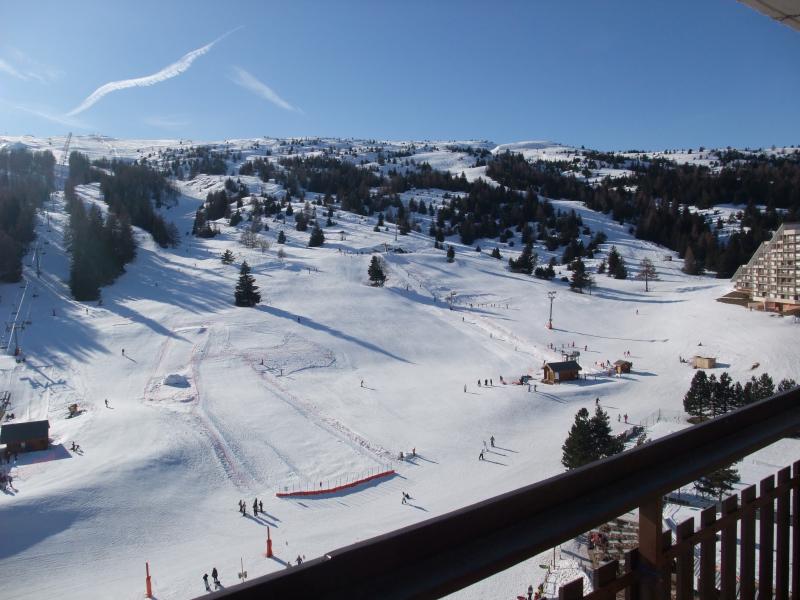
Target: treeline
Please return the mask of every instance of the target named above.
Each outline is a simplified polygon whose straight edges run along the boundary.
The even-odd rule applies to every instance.
[[[581,180],[563,173],[574,165],[564,162],[528,162],[520,155],[507,152],[496,156],[487,166],[487,175],[502,184],[515,189],[535,189],[544,196],[582,201],[590,208],[611,215],[616,221],[634,223],[636,237],[655,242],[677,251],[681,257],[691,252],[690,272],[699,273],[706,269],[716,271],[718,278],[731,277],[738,266],[748,261],[755,250],[783,220],[797,220],[800,215],[800,158],[751,157],[745,162],[730,162],[717,173],[705,166],[679,165],[663,160],[636,163],[630,166],[635,172],[632,176],[605,180],[594,186],[587,185]],[[740,230],[731,234],[726,242],[721,242],[716,233],[723,223],[717,223],[713,229],[702,215],[689,211],[686,204],[706,208],[725,202],[745,203]],[[766,211],[756,209],[755,204],[766,204]],[[601,156],[607,162],[611,156]]]
[[[135,258],[136,246],[131,225],[135,225],[149,232],[160,246],[176,245],[179,241],[179,233],[173,223],[166,223],[154,208],[162,206],[174,197],[175,191],[164,177],[145,165],[115,161],[102,163],[103,170],[94,168],[88,157],[78,152],[71,152],[69,159],[70,174],[65,186],[65,197],[69,220],[67,243],[71,253],[69,285],[73,296],[78,300],[97,300],[100,296],[100,288],[113,282],[124,270],[124,266]],[[97,204],[86,206],[76,193],[76,186],[98,180],[108,208],[105,218]]]
[[[513,235],[512,228],[522,233],[523,244],[538,238],[552,248],[567,244],[580,234],[582,226],[575,214],[557,216],[549,202],[543,202],[532,189],[522,194],[507,187],[491,185],[481,179],[469,183],[463,174],[457,176],[433,169],[427,164],[402,172],[391,168],[385,175],[333,157],[317,156],[304,158],[296,157],[280,160],[280,170],[266,161],[256,160],[244,167],[244,173],[258,172],[262,177],[273,178],[284,185],[289,193],[302,199],[304,190],[325,195],[324,203],[328,204],[335,194],[343,210],[364,214],[387,212],[398,225],[401,233],[406,233],[411,229],[410,212],[425,212],[425,208],[410,205],[404,208],[398,194],[414,189],[441,189],[447,192],[444,205],[436,213],[431,205],[426,212],[437,219],[429,232],[440,243],[448,236],[458,232],[463,243],[471,244],[478,238],[499,238],[504,242]],[[537,234],[530,226],[530,222],[543,222]]]
[[[110,209],[118,215],[126,215],[133,225],[148,231],[161,247],[174,246],[180,242],[180,235],[173,223],[167,223],[155,209],[164,206],[176,196],[176,191],[165,177],[156,171],[144,165],[113,160],[110,166],[113,176],[100,171],[99,178],[104,198]]]
[[[244,199],[250,195],[248,187],[240,181],[235,181],[231,178],[227,178],[224,185],[224,189],[208,193],[205,202],[196,212],[192,230],[192,234],[201,237],[208,238],[213,237],[219,233],[218,229],[212,226],[210,222],[224,217],[232,220],[230,224],[234,226],[242,219],[238,210],[232,214],[230,204],[235,201],[237,209],[242,208]],[[262,203],[256,198],[251,198],[251,218],[263,214],[269,215],[277,212],[275,199],[265,199]]]
[[[56,161],[50,151],[32,153],[25,149],[1,149],[0,154],[0,282],[15,282],[20,280],[22,275],[22,259],[30,244],[35,238],[35,212],[48,197],[49,192],[53,189],[53,169]]]
[[[796,387],[796,382],[792,379],[782,379],[776,387],[771,376],[764,372],[758,379],[754,376],[743,384],[739,382],[734,383],[732,379],[727,372],[723,372],[718,379],[713,373],[710,377],[702,370],[698,370],[693,377],[690,387],[683,400],[684,410],[693,417],[701,419],[722,415],[735,409],[769,397],[776,393],[782,392]]]

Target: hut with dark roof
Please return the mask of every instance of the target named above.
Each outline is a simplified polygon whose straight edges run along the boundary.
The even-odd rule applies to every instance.
[[[579,379],[579,371],[582,369],[576,361],[572,360],[557,362],[546,362],[543,368],[544,375],[542,380],[544,383],[553,384],[560,383],[564,381],[576,380]]]
[[[5,445],[8,452],[21,452],[47,449],[49,445],[49,420],[41,420],[28,422],[3,424],[0,430],[0,445]]]

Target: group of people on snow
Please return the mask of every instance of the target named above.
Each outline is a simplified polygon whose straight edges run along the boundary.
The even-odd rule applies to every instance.
[[[222,585],[218,577],[218,572],[215,566],[211,573],[213,581],[215,585],[215,589],[218,589],[222,587]],[[202,578],[205,585],[206,591],[211,591],[211,589],[208,580],[209,578],[208,573],[204,573]]]
[[[263,506],[263,501],[260,501],[256,498],[254,498],[253,505],[252,504],[254,516],[258,516],[258,512],[264,513]],[[239,502],[239,511],[242,516],[246,516],[246,503],[240,499]]]

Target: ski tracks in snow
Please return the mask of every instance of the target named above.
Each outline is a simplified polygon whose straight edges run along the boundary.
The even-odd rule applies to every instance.
[[[170,409],[177,414],[184,414],[194,430],[206,438],[216,458],[227,477],[241,490],[251,488],[256,481],[250,472],[244,467],[231,446],[225,438],[213,418],[205,409],[202,396],[202,389],[199,368],[200,363],[206,355],[212,336],[209,332],[209,326],[204,324],[175,329],[173,332],[195,330],[201,334],[205,334],[205,340],[193,344],[188,361],[191,374],[191,386],[194,393],[194,400],[190,405],[188,410],[180,410],[176,407],[186,404],[159,400],[153,396],[163,385],[162,381],[165,374],[165,363],[175,339],[167,336],[160,348],[151,376],[145,386],[143,398],[147,402]]]
[[[251,363],[251,367],[262,376],[261,381],[274,395],[291,406],[308,420],[335,437],[342,440],[364,456],[376,461],[381,465],[385,465],[386,460],[393,460],[393,453],[382,446],[374,444],[348,427],[340,421],[323,413],[318,406],[306,400],[300,399],[279,383],[275,377],[257,369],[255,364]]]

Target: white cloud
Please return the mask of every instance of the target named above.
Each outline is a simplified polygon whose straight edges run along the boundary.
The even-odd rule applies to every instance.
[[[48,84],[64,75],[60,70],[40,62],[15,48],[11,48],[11,52],[17,63],[25,66],[24,74],[30,79],[34,79],[43,84]]]
[[[23,80],[27,80],[29,79],[26,75],[22,73],[9,63],[1,58],[0,59],[0,71],[19,79]]]
[[[88,129],[91,127],[78,119],[65,116],[54,113],[45,108],[36,108],[19,105],[0,100],[0,104],[4,105],[12,109],[24,112],[46,120],[51,121],[69,127],[77,129]]]
[[[206,53],[218,42],[237,29],[234,29],[201,48],[191,51],[172,64],[151,75],[130,79],[109,82],[99,87],[78,106],[66,115],[73,116],[88,109],[109,93],[133,87],[142,87],[151,86],[177,76],[187,71],[195,60]]]
[[[290,111],[302,113],[302,110],[293,106],[283,99],[273,90],[268,86],[257,79],[247,71],[235,65],[233,68],[234,75],[230,78],[233,82],[281,108]]]
[[[0,71],[19,79],[25,81],[35,80],[43,84],[47,84],[59,77],[62,74],[58,70],[33,59],[17,49],[11,48],[16,66],[12,64],[6,59],[0,58]]]

